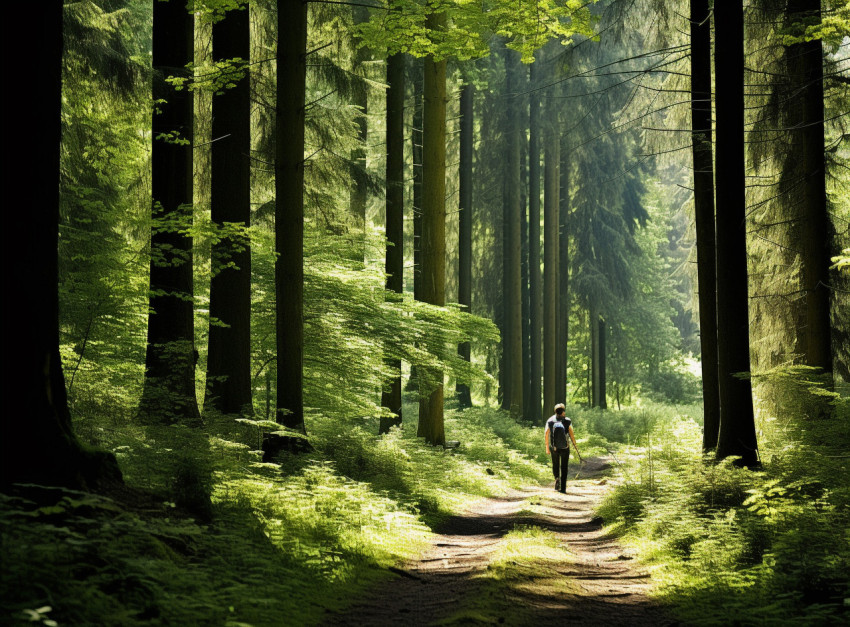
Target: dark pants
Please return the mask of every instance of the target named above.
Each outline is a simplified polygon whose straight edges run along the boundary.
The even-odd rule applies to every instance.
[[[565,491],[567,476],[568,464],[570,452],[569,448],[565,449],[556,449],[552,451],[553,474],[556,481],[561,477],[561,481],[556,486],[561,492]]]

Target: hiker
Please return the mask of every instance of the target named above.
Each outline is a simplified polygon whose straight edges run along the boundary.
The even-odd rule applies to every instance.
[[[559,403],[554,407],[555,414],[547,420],[544,436],[545,447],[547,454],[551,456],[555,481],[555,489],[563,493],[566,491],[566,485],[569,456],[569,443],[571,439],[580,460],[581,457],[579,453],[571,424],[571,419],[566,417],[564,404]]]

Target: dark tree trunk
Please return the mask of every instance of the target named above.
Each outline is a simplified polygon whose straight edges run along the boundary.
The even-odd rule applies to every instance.
[[[601,409],[607,409],[607,392],[606,388],[607,378],[607,353],[606,340],[607,328],[604,318],[598,317],[598,328],[597,339],[598,353],[597,357],[598,361],[597,373],[598,381],[597,406]]]
[[[275,265],[277,360],[277,421],[288,427],[304,432],[303,391],[303,299],[304,141],[307,20],[307,4],[301,0],[283,0],[278,3],[278,27],[275,162],[275,235],[277,258]]]
[[[521,196],[520,206],[521,260],[521,282],[522,362],[523,407],[522,414],[526,420],[533,412],[533,401],[530,396],[531,378],[530,347],[530,300],[529,277],[529,250],[528,195],[527,145],[525,123],[521,128],[520,182]],[[527,123],[527,117],[521,114],[519,119]],[[521,106],[524,111],[524,99]]]
[[[600,384],[599,369],[600,363],[599,352],[598,315],[595,308],[591,306],[588,313],[588,325],[590,333],[590,376],[591,380],[590,401],[591,407],[599,407],[599,394]]]
[[[473,159],[473,85],[465,84],[461,92],[460,99],[460,148],[459,183],[459,234],[458,255],[459,259],[458,302],[469,312],[471,307],[472,263],[472,191]],[[459,406],[463,408],[472,406],[471,393],[468,385],[458,383],[456,390]],[[465,361],[469,362],[471,357],[470,342],[459,344],[458,352]]]
[[[445,222],[446,218],[445,195],[446,147],[446,60],[435,61],[432,57],[426,57],[424,62],[423,111],[423,161],[422,252],[422,301],[436,305],[445,306]],[[427,379],[436,382],[436,388],[420,399],[419,414],[419,427],[428,443],[435,445],[445,445],[443,404],[444,400],[443,373],[439,371],[427,372]],[[446,14],[430,14],[427,21],[430,29],[436,31],[444,30],[446,26]],[[426,377],[423,371],[420,376]]]
[[[559,232],[560,138],[551,130],[544,141],[544,303],[543,326],[543,372],[544,404],[547,414],[560,399],[556,399],[556,373],[557,337],[559,268]]]
[[[523,372],[522,337],[521,276],[521,178],[520,155],[521,151],[520,130],[524,125],[520,123],[520,62],[518,53],[508,50],[506,56],[507,91],[508,99],[508,148],[505,161],[506,209],[505,213],[506,221],[504,231],[506,249],[504,298],[506,319],[503,343],[506,354],[505,364],[507,380],[506,397],[503,404],[515,416],[520,416],[523,409],[523,393],[522,376]]]
[[[542,382],[542,322],[543,306],[541,272],[540,193],[540,106],[538,94],[535,92],[530,95],[529,112],[529,278],[530,362],[530,383],[528,405],[530,412],[526,417],[533,422],[542,422],[541,401],[543,397],[541,386]],[[531,65],[531,84],[536,86],[538,62]],[[547,406],[544,410],[548,413],[551,409]]]
[[[210,316],[214,322],[209,329],[206,397],[205,404],[228,414],[244,413],[252,414],[250,331],[251,293],[251,250],[247,237],[223,239],[212,247],[213,274],[210,287]],[[211,218],[214,223],[250,226],[250,81],[247,75],[234,86],[212,100],[212,137],[218,139],[211,144]],[[242,10],[230,10],[224,19],[213,25],[213,53],[215,61],[238,58],[248,61],[250,53],[250,26],[248,7]],[[236,267],[226,267],[230,262]]]
[[[559,262],[557,315],[557,326],[555,392],[556,402],[567,402],[567,378],[569,315],[569,179],[569,165],[568,156],[561,139],[561,149],[559,212],[559,241],[558,246]]]
[[[356,122],[358,131],[357,136],[357,146],[351,153],[351,173],[352,187],[350,191],[350,209],[353,228],[351,235],[355,250],[354,258],[361,261],[364,259],[365,251],[366,216],[367,198],[367,176],[366,169],[367,163],[368,115],[368,97],[367,88],[363,86],[355,92],[354,104],[359,112]],[[361,67],[368,59],[367,48],[360,48],[356,55],[356,64]]]
[[[404,161],[404,58],[402,54],[395,54],[387,60],[386,127],[386,234],[387,240],[385,268],[387,274],[386,289],[400,295],[403,291],[403,253],[404,181],[403,177]],[[401,359],[390,359],[388,365],[399,374],[389,382],[389,387],[383,392],[381,404],[393,412],[396,416],[381,418],[379,432],[386,433],[393,426],[402,424],[402,396]]]
[[[715,225],[713,163],[712,149],[711,38],[711,26],[708,0],[691,0],[691,99],[694,182],[694,207],[695,211],[702,375],[704,410],[703,450],[708,451],[716,448],[720,419],[717,358],[717,329]]]
[[[817,39],[791,45],[786,51],[791,88],[794,99],[789,108],[791,115],[788,126],[793,129],[793,150],[797,154],[801,168],[798,174],[802,185],[801,238],[800,244],[806,317],[804,361],[806,365],[823,369],[828,383],[831,387],[833,370],[830,312],[829,274],[831,241],[825,184],[823,57],[822,42]],[[789,22],[821,22],[821,0],[790,0],[788,6]]]
[[[140,418],[146,422],[162,424],[200,424],[200,417],[195,390],[195,368],[197,357],[194,343],[192,238],[184,233],[192,223],[193,183],[193,96],[188,90],[177,91],[164,81],[170,75],[187,76],[186,65],[194,59],[194,17],[181,2],[155,2],[153,9],[153,99],[159,103],[153,118],[152,173],[153,214],[156,221],[151,234],[150,295],[144,388],[139,408]]]
[[[27,209],[7,212],[2,230],[4,266],[19,269],[7,273],[5,287],[8,305],[4,310],[2,324],[3,383],[0,422],[0,489],[7,491],[14,482],[91,489],[122,481],[114,456],[85,448],[77,439],[72,429],[59,349],[58,246],[62,44],[62,1],[43,2],[35,13],[27,6],[7,7],[7,25],[28,24],[28,31],[37,43],[26,63],[11,64],[7,78],[29,95],[25,104],[7,103],[16,123],[7,133],[3,149],[3,184],[5,189],[19,188],[27,192]]]
[[[757,462],[757,446],[750,379],[735,375],[750,372],[748,286],[746,236],[744,101],[744,30],[743,5],[740,1],[715,4],[715,41],[724,43],[715,48],[716,136],[716,155],[718,167],[716,182],[717,205],[716,222],[717,276],[722,278],[717,284],[718,360],[720,405],[720,422],[717,447],[717,457],[740,456],[742,463],[749,466]]]

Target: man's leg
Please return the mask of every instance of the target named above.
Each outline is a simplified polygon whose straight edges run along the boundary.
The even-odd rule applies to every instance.
[[[568,466],[570,451],[569,449],[565,449],[558,451],[560,460],[560,474],[561,478],[560,489],[561,492],[565,492],[567,480]]]

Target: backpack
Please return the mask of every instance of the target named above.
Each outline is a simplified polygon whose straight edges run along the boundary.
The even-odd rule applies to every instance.
[[[552,425],[551,436],[551,441],[554,449],[558,450],[569,449],[569,443],[567,429],[568,423],[555,420],[557,421]]]

